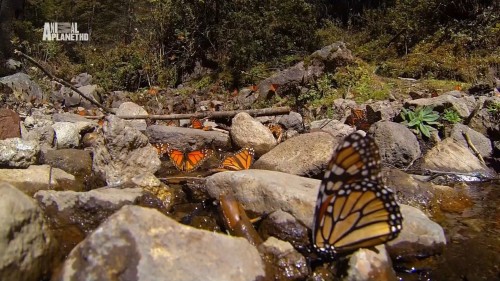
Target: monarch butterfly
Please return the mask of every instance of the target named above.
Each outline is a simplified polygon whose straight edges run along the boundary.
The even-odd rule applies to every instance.
[[[191,123],[191,127],[195,129],[201,129],[203,128],[203,124],[202,121],[197,118],[193,117],[190,118]]]
[[[179,121],[177,120],[170,120],[167,122],[167,126],[175,127],[179,127]]]
[[[193,117],[190,118],[191,123],[191,127],[195,129],[198,129],[206,131],[213,129],[209,126],[204,126],[203,122],[200,119]]]
[[[269,91],[276,92],[279,86],[279,84],[271,84],[269,90]]]
[[[170,160],[179,171],[190,172],[200,167],[208,158],[212,156],[213,152],[211,149],[205,149],[197,150],[189,152],[179,151],[181,150],[172,149],[169,144],[166,144],[166,152]]]
[[[257,85],[252,85],[248,87],[252,92],[254,92],[258,91],[258,89]]]
[[[283,136],[283,131],[284,131],[282,126],[276,123],[268,123],[267,126],[273,135],[277,140],[278,143],[282,141],[281,140]]]
[[[226,156],[222,161],[219,167],[221,169],[236,171],[249,169],[253,161],[253,157],[255,153],[253,148],[244,148],[233,154]]]
[[[330,161],[321,183],[317,199],[313,227],[313,245],[320,253],[332,255],[338,253],[353,251],[359,248],[374,246],[391,240],[397,237],[402,228],[402,217],[399,207],[396,202],[392,191],[383,185],[380,174],[380,157],[377,146],[372,138],[363,136],[357,132],[346,137],[344,141],[340,143],[333,157]]]
[[[162,157],[167,151],[169,147],[169,145],[168,144],[160,143],[154,143],[151,145],[156,148],[158,156]]]
[[[380,111],[375,112],[371,106],[367,105],[366,110],[358,109],[351,109],[351,114],[347,118],[345,123],[352,126],[356,127],[356,129],[367,131],[372,124],[382,119]]]

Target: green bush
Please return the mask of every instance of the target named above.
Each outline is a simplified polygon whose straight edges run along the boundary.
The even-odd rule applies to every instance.
[[[445,109],[442,118],[443,120],[448,121],[448,122],[453,124],[461,122],[462,120],[461,116],[460,116],[456,110],[452,109]]]
[[[405,125],[416,130],[417,134],[422,134],[427,137],[430,137],[430,131],[432,127],[431,125],[439,125],[441,124],[435,120],[439,120],[439,114],[430,107],[425,106],[423,107],[419,107],[414,110],[410,110],[403,108],[400,115],[404,121],[403,122]]]

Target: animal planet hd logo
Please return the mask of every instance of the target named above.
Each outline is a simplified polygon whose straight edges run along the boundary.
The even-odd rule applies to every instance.
[[[42,40],[45,41],[89,41],[89,33],[80,33],[78,29],[78,24],[75,22],[60,22],[62,23],[54,22],[46,22],[44,25],[43,37]]]

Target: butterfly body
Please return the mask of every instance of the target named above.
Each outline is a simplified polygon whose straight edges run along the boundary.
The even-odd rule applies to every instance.
[[[244,148],[233,154],[226,156],[222,161],[219,167],[221,169],[227,170],[234,171],[249,169],[253,162],[253,158],[255,153],[253,148]]]
[[[330,163],[321,183],[316,206],[313,228],[313,243],[318,252],[332,254],[353,251],[359,248],[374,246],[394,239],[402,229],[402,218],[399,207],[394,198],[392,191],[383,185],[380,174],[380,157],[377,146],[372,138],[362,136],[358,133],[352,133],[338,147]]]

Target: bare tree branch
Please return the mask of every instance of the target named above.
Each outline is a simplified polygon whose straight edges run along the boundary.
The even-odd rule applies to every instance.
[[[29,56],[18,50],[13,51],[15,54],[23,57],[32,63],[37,67],[40,69],[48,76],[53,80],[67,87],[79,94],[81,97],[87,100],[98,107],[104,110],[106,113],[113,114],[113,112],[109,109],[93,99],[88,97],[83,93],[71,84],[68,82],[62,79],[57,77],[37,62],[36,60]]]

